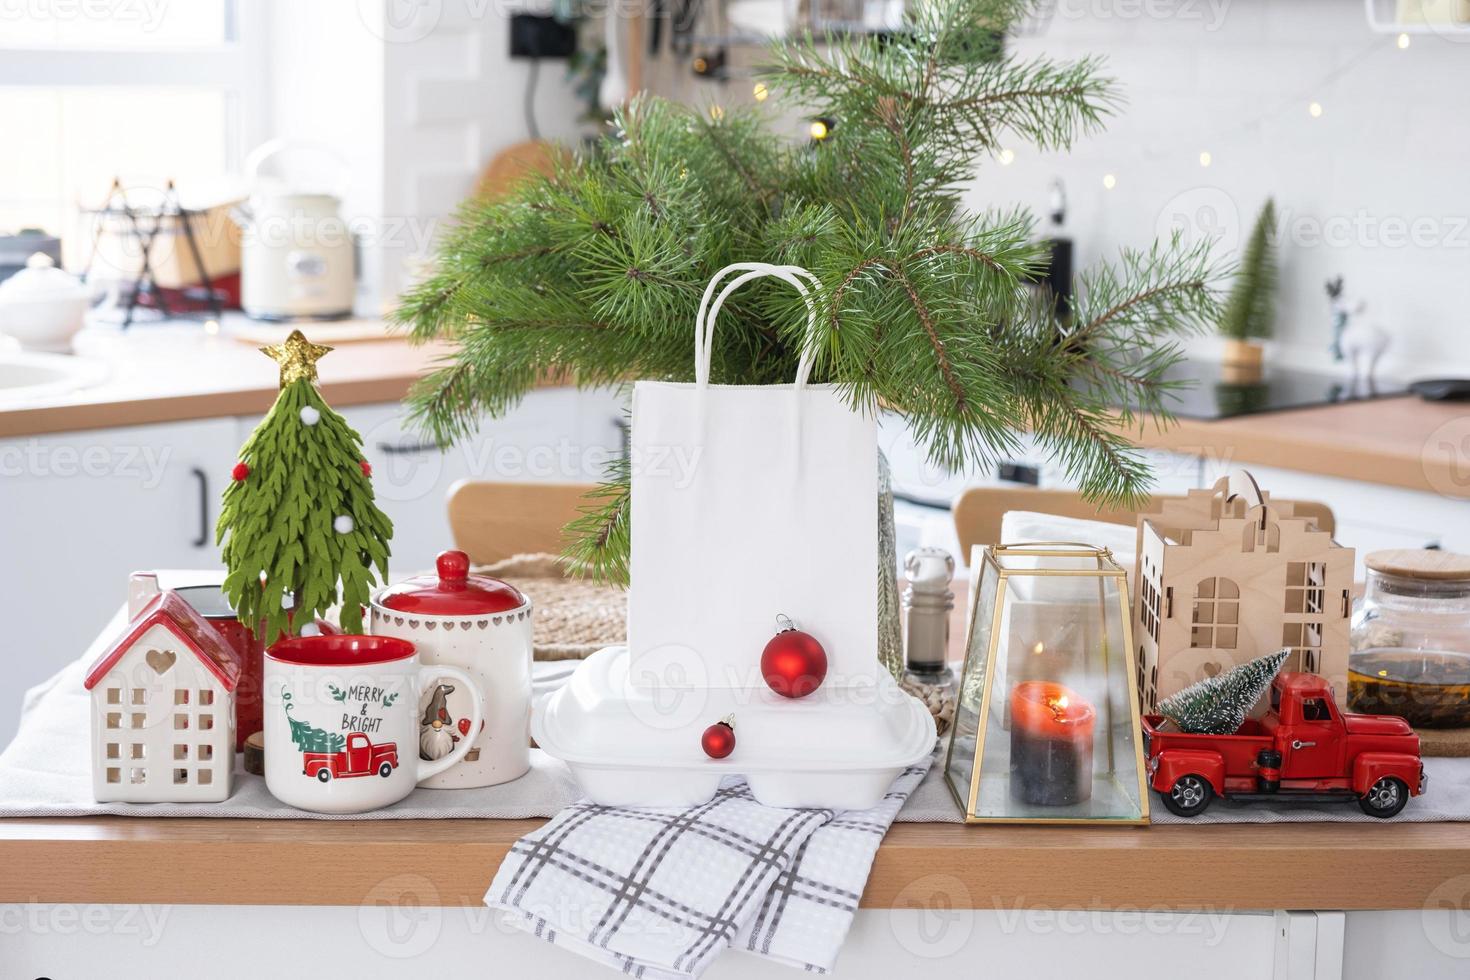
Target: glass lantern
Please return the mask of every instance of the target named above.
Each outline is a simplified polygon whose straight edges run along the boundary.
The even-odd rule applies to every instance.
[[[1148,823],[1148,807],[1140,732],[1139,706],[1125,573],[1108,550],[1074,542],[978,547],[972,557],[971,610],[959,699],[946,755],[944,778],[969,823]]]

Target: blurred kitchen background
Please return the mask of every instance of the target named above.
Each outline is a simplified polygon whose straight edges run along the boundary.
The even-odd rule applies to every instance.
[[[903,0],[629,0],[537,6],[487,0],[33,0],[0,6],[0,612],[12,640],[0,689],[0,742],[10,738],[22,691],[77,656],[119,605],[131,569],[213,566],[218,494],[238,447],[274,394],[274,366],[252,348],[285,335],[281,321],[313,317],[312,339],[339,347],[321,367],[331,400],[364,435],[380,494],[396,523],[395,570],[422,568],[449,539],[443,497],[457,478],[592,481],[623,443],[621,395],[549,387],[445,454],[404,421],[401,394],[433,357],[386,338],[381,316],[416,277],[458,204],[547,165],[554,150],[603,134],[605,109],[640,87],[711,109],[768,99],[751,70],[769,33],[892,30]],[[1043,2],[1008,42],[1018,55],[1104,56],[1128,101],[1104,133],[1052,155],[1019,144],[985,160],[968,198],[971,207],[1027,205],[1054,246],[1053,287],[1066,292],[1070,268],[1177,233],[1239,254],[1266,199],[1276,204],[1279,269],[1277,327],[1254,374],[1220,366],[1226,345],[1216,336],[1191,339],[1186,374],[1198,382],[1180,412],[1198,420],[1400,393],[1410,381],[1470,376],[1465,319],[1470,303],[1470,129],[1463,124],[1470,67],[1470,0],[1058,0]],[[1246,460],[1235,429],[1184,447],[1164,440],[1150,449],[1161,491],[1201,486],[1242,460],[1279,496],[1332,501],[1341,539],[1360,549],[1470,545],[1470,427],[1442,435],[1458,467],[1419,476],[1367,458],[1333,473],[1268,454]],[[1050,460],[1024,451],[991,472],[948,474],[926,468],[896,424],[883,432],[899,497],[900,554],[921,541],[954,546],[948,502],[974,483],[1064,484]],[[773,103],[795,139],[820,139],[827,124]],[[1351,323],[1358,368],[1333,358],[1334,320]],[[1357,448],[1348,425],[1327,450],[1351,458]]]

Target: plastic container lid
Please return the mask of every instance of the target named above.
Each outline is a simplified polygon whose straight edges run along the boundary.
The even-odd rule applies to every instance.
[[[437,576],[418,576],[392,587],[378,597],[378,604],[396,611],[435,616],[464,616],[503,612],[520,608],[526,604],[526,598],[520,591],[503,581],[491,577],[469,574],[470,561],[466,552],[452,550],[439,553],[436,560]]]

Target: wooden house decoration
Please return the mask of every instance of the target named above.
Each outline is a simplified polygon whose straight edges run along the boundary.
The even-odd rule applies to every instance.
[[[94,796],[98,802],[219,802],[230,796],[234,757],[234,697],[242,666],[236,653],[219,633],[176,593],[167,590],[152,598],[132,619],[126,631],[90,668],[83,684],[91,694],[92,762]]]
[[[1340,546],[1310,518],[1295,516],[1291,503],[1273,503],[1246,471],[1237,471],[1206,490],[1191,490],[1186,497],[1163,501],[1156,510],[1139,514],[1134,629],[1141,708],[1154,713],[1160,700],[1210,675],[1285,647],[1292,651],[1283,670],[1314,672],[1330,680],[1341,704],[1346,695],[1354,550]]]

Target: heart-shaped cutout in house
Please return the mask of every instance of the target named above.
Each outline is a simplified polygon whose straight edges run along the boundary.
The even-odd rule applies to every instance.
[[[150,649],[145,654],[145,661],[157,674],[162,675],[174,666],[176,659],[176,655],[173,651]]]

